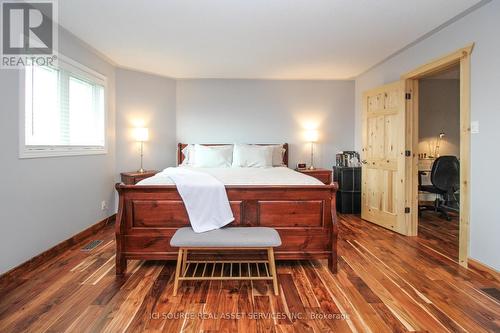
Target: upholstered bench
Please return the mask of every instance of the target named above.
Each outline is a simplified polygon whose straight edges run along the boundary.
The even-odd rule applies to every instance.
[[[179,283],[186,280],[273,280],[274,295],[278,295],[278,287],[276,269],[274,257],[274,247],[281,246],[281,240],[277,231],[273,228],[261,227],[229,227],[202,233],[195,233],[191,227],[185,227],[177,230],[170,242],[171,246],[179,248],[173,295],[176,296]],[[263,250],[267,251],[267,260],[188,260],[188,251],[195,250],[215,250],[219,251],[226,250]]]

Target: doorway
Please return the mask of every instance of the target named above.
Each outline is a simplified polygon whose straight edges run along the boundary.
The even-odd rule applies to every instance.
[[[418,182],[418,236],[425,245],[454,261],[458,262],[459,234],[459,171],[460,145],[460,65],[458,61],[452,67],[424,76],[418,80]]]
[[[430,62],[402,76],[401,80],[363,92],[362,101],[362,175],[361,218],[407,236],[418,236],[419,193],[418,188],[419,170],[419,82],[459,66],[459,159],[459,178],[458,185],[460,193],[458,207],[458,263],[466,268],[469,251],[470,183],[470,57],[474,45],[472,44],[447,55]],[[445,138],[446,133],[442,133],[441,140]],[[437,154],[434,145],[433,154]]]
[[[471,132],[470,105],[470,57],[475,44],[470,44],[447,55],[423,65],[401,77],[405,81],[407,94],[411,96],[407,101],[408,120],[407,125],[407,147],[413,151],[411,164],[408,171],[412,180],[407,182],[406,188],[412,193],[406,197],[412,208],[412,214],[410,225],[413,235],[417,235],[418,225],[418,206],[419,202],[418,185],[418,178],[419,124],[420,107],[419,102],[419,81],[434,75],[445,72],[450,69],[455,68],[458,64],[459,72],[459,110],[460,133],[459,146],[459,187],[460,193],[459,197],[458,232],[458,263],[466,268],[469,252],[470,195],[470,136]]]

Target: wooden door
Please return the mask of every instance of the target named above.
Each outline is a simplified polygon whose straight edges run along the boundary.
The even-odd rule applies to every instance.
[[[404,81],[400,81],[363,93],[362,144],[362,218],[387,228],[406,235],[410,235],[409,220],[409,205],[407,205],[407,192],[405,187],[407,180],[406,155],[407,136],[411,136],[406,130],[406,90]]]

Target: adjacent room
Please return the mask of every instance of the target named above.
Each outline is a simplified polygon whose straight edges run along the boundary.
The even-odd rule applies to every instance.
[[[417,2],[348,0],[145,0],[0,0],[0,135],[2,143],[0,203],[0,332],[500,332],[500,277],[498,205],[493,203],[499,183],[495,166],[500,164],[495,144],[500,140],[500,111],[496,98],[500,89],[500,0],[422,0]]]
[[[419,236],[428,242],[429,246],[452,259],[458,262],[459,232],[459,202],[460,176],[459,172],[460,146],[460,67],[458,63],[450,68],[428,76],[419,81],[418,93],[419,103],[418,108],[419,148],[418,152],[419,194],[419,213],[418,230]]]

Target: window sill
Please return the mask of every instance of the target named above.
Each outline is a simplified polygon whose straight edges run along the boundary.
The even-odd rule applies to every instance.
[[[21,149],[19,153],[19,158],[22,159],[36,158],[57,157],[71,156],[94,155],[98,155],[107,154],[107,148],[83,148],[79,147],[71,148],[65,148],[53,147],[51,148],[47,147],[45,148],[29,148]]]

